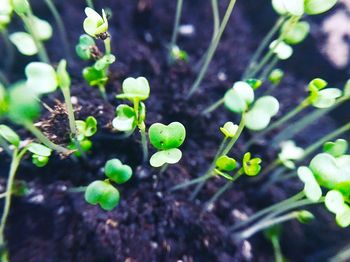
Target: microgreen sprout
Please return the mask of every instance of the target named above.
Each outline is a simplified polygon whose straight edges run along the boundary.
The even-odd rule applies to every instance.
[[[119,105],[116,110],[117,117],[112,122],[114,128],[119,131],[132,133],[136,127],[140,130],[141,136],[144,159],[144,162],[148,157],[148,151],[145,120],[146,116],[146,109],[145,105],[142,101],[148,99],[150,92],[150,87],[147,79],[143,77],[134,78],[130,77],[123,81],[122,88],[124,93],[117,95],[117,99],[125,99],[130,101],[133,105],[133,108],[125,104]]]
[[[278,158],[281,163],[286,167],[290,169],[294,169],[295,168],[295,164],[294,162],[295,160],[299,160],[303,158],[305,151],[302,147],[297,147],[294,141],[285,141],[281,143],[281,151],[278,155]]]
[[[108,80],[108,73],[110,65],[115,62],[116,58],[111,52],[111,43],[110,36],[108,32],[108,20],[105,12],[102,8],[102,16],[88,6],[85,10],[86,17],[84,21],[83,26],[85,33],[94,38],[103,40],[105,48],[105,54],[100,57],[96,57],[93,51],[96,50],[95,45],[93,39],[86,36],[81,36],[78,44],[76,48],[77,53],[83,60],[87,60],[93,58],[98,58],[94,65],[86,68],[83,71],[83,76],[90,86],[98,86],[102,96],[106,101],[107,99],[105,88],[106,84]]]
[[[175,19],[173,31],[169,50],[170,57],[172,61],[175,58],[176,61],[178,56],[179,58],[180,51],[179,53],[180,50],[176,44],[177,40],[180,22],[181,17],[182,13],[183,4],[183,0],[177,0],[177,4],[176,9]]]
[[[182,153],[180,149],[178,149],[183,143],[186,136],[186,132],[185,128],[181,123],[177,122],[173,122],[168,125],[157,123],[153,124],[149,129],[149,138],[150,142],[158,151],[150,157],[150,165],[154,167],[160,167],[167,164],[174,164],[180,161],[182,157]]]
[[[120,198],[120,194],[118,190],[112,183],[123,184],[127,182],[132,176],[132,170],[129,166],[124,164],[118,159],[112,159],[107,161],[104,168],[104,171],[107,178],[103,181],[98,180],[91,183],[87,186],[85,193],[85,200],[89,203],[93,205],[99,205],[103,209],[107,211],[111,211],[113,209],[119,204]]]
[[[275,69],[270,72],[272,73],[270,73],[268,78],[270,82],[274,85],[278,85],[280,83],[284,76],[284,71],[283,71],[280,69]]]
[[[27,0],[13,0],[11,3],[14,11],[22,20],[26,29],[29,33],[23,32],[17,32],[10,35],[10,39],[22,54],[27,55],[33,55],[38,54],[41,61],[48,63],[49,61],[43,42],[51,38],[52,34],[52,28],[50,24],[44,20],[37,18],[39,17],[34,16],[30,5]]]

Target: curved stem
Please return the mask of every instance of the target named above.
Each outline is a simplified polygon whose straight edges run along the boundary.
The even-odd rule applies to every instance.
[[[93,0],[86,0],[86,2],[87,6],[93,9],[94,9],[94,7]]]
[[[144,128],[142,128],[140,129],[141,139],[143,154],[143,162],[146,162],[148,159],[148,147],[147,136],[146,132]]]
[[[208,53],[205,60],[200,72],[197,78],[191,88],[187,96],[187,100],[188,99],[196,92],[200,85],[208,69],[210,63],[214,55],[221,38],[222,35],[225,29],[231,15],[236,2],[236,0],[230,0],[228,7],[224,16],[218,32],[214,40],[211,44],[208,50]]]
[[[212,173],[210,174],[208,174],[186,182],[176,186],[175,185],[172,189],[171,187],[171,191],[176,191],[190,186],[201,182],[206,180],[212,177],[214,177],[214,174]]]
[[[183,0],[177,0],[176,13],[175,17],[175,21],[173,31],[171,40],[170,49],[171,50],[176,44],[178,33],[179,27],[182,11],[183,4]]]
[[[54,18],[57,25],[58,30],[60,35],[64,50],[65,50],[66,57],[71,58],[71,52],[70,54],[69,44],[67,36],[67,32],[65,26],[61,17],[55,5],[52,0],[45,0],[45,2],[47,5]]]
[[[211,105],[207,108],[202,111],[201,114],[202,115],[206,115],[214,111],[219,107],[224,104],[225,101],[224,98],[222,98],[218,100]]]
[[[285,22],[286,18],[286,17],[282,16],[284,17],[279,17],[275,24],[267,34],[261,42],[259,46],[253,55],[249,63],[249,64],[244,73],[242,79],[245,79],[251,69],[256,66],[256,63],[258,59],[261,55],[262,53],[268,46],[271,42],[274,36],[278,31],[281,27],[284,22]]]

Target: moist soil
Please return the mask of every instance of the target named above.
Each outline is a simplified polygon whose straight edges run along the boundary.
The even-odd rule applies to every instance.
[[[207,183],[195,200],[188,200],[194,188],[170,192],[172,187],[202,174],[208,168],[222,137],[218,129],[228,120],[238,122],[237,117],[222,108],[206,117],[200,116],[200,111],[221,97],[234,81],[238,80],[255,48],[276,18],[272,11],[268,1],[239,1],[201,88],[189,101],[184,98],[196,75],[195,65],[207,47],[211,37],[212,27],[210,1],[185,1],[182,23],[194,25],[195,33],[190,36],[180,36],[178,44],[189,53],[189,62],[168,65],[167,47],[171,34],[176,1],[145,0],[133,1],[96,1],[98,8],[109,7],[113,12],[110,18],[110,33],[112,37],[112,49],[118,60],[111,68],[111,76],[107,88],[108,102],[101,99],[98,90],[87,86],[81,76],[81,69],[87,65],[75,56],[73,47],[82,31],[82,22],[84,18],[82,1],[57,1],[57,6],[65,22],[72,47],[72,59],[68,60],[73,81],[72,94],[76,99],[75,107],[77,118],[83,119],[92,114],[98,121],[99,131],[93,138],[93,147],[86,160],[61,159],[57,155],[50,160],[49,165],[42,169],[35,168],[26,158],[19,170],[17,178],[27,183],[28,194],[22,197],[14,197],[6,232],[11,261],[43,262],[60,261],[235,261],[273,261],[273,252],[270,244],[260,233],[247,241],[237,241],[227,229],[237,221],[237,213],[249,215],[260,209],[298,192],[303,187],[294,179],[270,186],[267,191],[259,192],[263,181],[254,183],[248,178],[242,178],[216,202],[210,211],[203,211],[206,202],[224,183],[223,179],[215,179]],[[182,147],[183,157],[180,163],[171,166],[161,175],[158,170],[142,163],[142,153],[139,133],[125,139],[110,127],[115,114],[115,107],[120,103],[114,96],[121,91],[121,82],[128,76],[146,76],[151,84],[151,97],[146,101],[147,111],[147,127],[155,122],[169,123],[173,121],[181,121],[187,128],[187,139]],[[294,57],[282,65],[288,72],[280,87],[275,92],[282,105],[280,116],[301,101],[306,94],[305,83],[315,76],[322,76],[332,83],[341,83],[346,73],[335,69],[318,50],[317,45],[324,37],[317,27],[324,17],[312,20],[315,25],[312,37],[296,48]],[[301,225],[295,222],[285,224],[282,236],[282,250],[289,261],[324,261],[345,244],[347,231],[338,229],[331,216],[314,207],[317,220],[309,225]],[[103,179],[103,164],[111,158],[118,158],[133,167],[134,175],[130,182],[117,188],[121,191],[121,204],[110,213],[84,202],[83,193],[70,193],[69,188],[88,185],[92,180]],[[58,92],[43,99],[51,110],[43,110],[43,116],[38,121],[40,128],[56,143],[66,145],[69,139],[68,122],[61,96]],[[307,145],[336,127],[335,116],[319,120],[295,139],[300,145]],[[251,149],[253,154],[262,157],[266,164],[277,156],[266,137]],[[64,56],[59,36],[55,35],[47,44],[50,56],[56,62]],[[23,75],[23,68],[27,61],[18,55],[16,64],[9,75],[10,80],[15,81]],[[251,135],[246,130],[231,153],[237,159],[242,159],[242,148]],[[34,4],[35,13],[55,24],[45,5],[40,2]],[[7,174],[9,159],[2,155],[0,164],[3,185]],[[219,1],[222,14],[228,1]],[[32,137],[23,130],[19,130],[23,137]]]

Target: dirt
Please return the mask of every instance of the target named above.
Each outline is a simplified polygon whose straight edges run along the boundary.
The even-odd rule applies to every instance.
[[[74,55],[69,65],[73,81],[72,95],[78,99],[75,107],[77,118],[84,119],[91,114],[98,119],[99,131],[93,139],[93,147],[88,156],[88,161],[64,159],[55,156],[44,169],[35,169],[27,158],[19,170],[18,179],[27,181],[29,192],[26,196],[14,198],[6,234],[12,261],[129,261],[273,261],[272,245],[260,234],[244,242],[237,241],[229,234],[228,227],[237,221],[237,211],[249,214],[291,195],[302,188],[296,180],[273,186],[265,193],[257,193],[260,184],[252,184],[248,178],[243,178],[216,203],[212,211],[203,212],[204,203],[225,183],[221,178],[208,182],[195,201],[190,201],[189,197],[193,189],[170,192],[170,188],[188,179],[194,178],[205,172],[222,138],[218,128],[228,120],[238,121],[236,116],[224,110],[219,110],[207,117],[199,116],[200,111],[220,97],[240,77],[253,51],[275,18],[267,1],[239,1],[200,90],[190,101],[183,99],[196,75],[194,67],[210,41],[212,26],[210,4],[198,0],[185,1],[183,23],[195,25],[195,34],[190,37],[180,36],[178,44],[190,54],[190,61],[169,66],[166,47],[171,35],[174,13],[176,1],[155,1],[150,0],[130,1],[99,1],[97,7],[110,7],[113,12],[110,22],[110,32],[112,36],[112,49],[118,60],[111,68],[111,78],[107,87],[108,103],[101,99],[98,90],[87,86],[80,74],[85,64]],[[184,156],[180,163],[169,168],[163,175],[143,162],[138,132],[126,140],[110,129],[116,105],[120,102],[114,98],[121,88],[120,84],[125,77],[142,75],[150,79],[151,95],[147,102],[147,125],[157,122],[167,123],[180,120],[187,128],[187,139],[182,147]],[[275,95],[282,101],[282,115],[301,100],[306,93],[304,84],[312,78],[321,75],[331,83],[340,83],[344,80],[344,71],[335,69],[316,48],[323,36],[316,28],[323,19],[313,19],[316,26],[312,37],[296,49],[294,58],[281,66],[289,72]],[[290,261],[323,261],[346,243],[346,235],[350,232],[336,228],[330,215],[316,209],[317,221],[307,226],[293,222],[285,225],[282,240],[282,250]],[[83,186],[94,180],[103,178],[102,168],[105,161],[115,157],[132,166],[134,173],[133,180],[119,187],[122,199],[120,205],[110,213],[85,203],[82,193],[70,193],[69,188]],[[69,140],[67,119],[61,94],[54,94],[44,98],[50,110],[44,110],[39,123],[42,130],[56,142],[64,145]],[[82,32],[83,5],[77,1],[58,1],[57,5],[67,26],[70,42],[75,43]],[[304,146],[333,129],[337,123],[329,116],[316,123],[296,140]],[[268,140],[263,140],[261,145],[253,147],[253,154],[260,156],[267,162],[273,160],[276,154],[269,146]],[[55,36],[47,45],[52,61],[57,62],[63,55],[59,37]],[[251,136],[246,131],[231,154],[241,160],[243,143]],[[34,10],[44,18],[52,21],[44,5],[40,2],[34,4]],[[21,76],[25,63],[14,68],[10,80],[16,80]],[[1,156],[1,175],[5,177],[9,160]],[[228,1],[220,1],[222,11]]]

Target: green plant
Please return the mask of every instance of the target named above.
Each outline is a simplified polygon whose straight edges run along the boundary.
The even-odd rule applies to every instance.
[[[148,82],[146,78],[142,77],[134,78],[129,77],[123,81],[122,88],[124,93],[117,95],[117,99],[125,99],[130,101],[133,105],[133,108],[125,104],[122,104],[117,107],[116,112],[117,117],[112,122],[114,128],[119,131],[133,133],[136,127],[140,130],[142,146],[143,151],[144,161],[148,158],[148,150],[146,130],[145,120],[146,116],[146,105],[141,101],[147,100],[149,96],[150,92],[150,87]]]
[[[177,122],[173,122],[168,125],[164,125],[159,123],[156,123],[150,126],[149,131],[149,138],[150,142],[157,150],[157,152],[151,156],[150,161],[151,166],[156,167],[160,167],[169,164],[174,164],[180,161],[182,157],[182,152],[177,148],[182,145],[184,141],[186,136],[186,132],[185,128],[181,123]]]
[[[103,40],[105,48],[105,54],[97,59],[93,66],[87,67],[83,70],[83,76],[90,86],[98,86],[101,94],[104,99],[107,100],[105,88],[108,80],[108,73],[110,65],[115,62],[116,58],[111,52],[111,43],[110,36],[108,32],[108,20],[105,12],[102,8],[102,16],[97,13],[96,11],[89,7],[88,6],[85,10],[86,17],[84,21],[83,26],[85,33],[89,35],[94,38]],[[79,44],[77,45],[76,50],[78,54],[82,59],[87,60],[91,58],[91,51],[90,46],[95,46],[93,39],[91,39],[86,36],[82,36],[79,40]]]
[[[20,138],[17,133],[7,126],[5,125],[0,125],[0,130],[1,146],[5,146],[10,150],[11,154],[11,163],[8,177],[7,181],[6,190],[4,193],[5,203],[1,218],[0,227],[0,245],[2,248],[0,255],[3,261],[8,261],[8,255],[6,249],[6,243],[4,233],[11,205],[12,194],[14,193],[14,183],[16,174],[19,166],[24,156],[28,151],[32,153],[32,159],[34,164],[39,167],[42,167],[46,165],[51,154],[51,150],[48,148],[40,144],[32,142],[23,142],[22,144]]]
[[[185,57],[187,58],[184,51],[180,50],[176,44],[178,33],[179,27],[182,11],[183,4],[183,0],[177,0],[176,14],[175,17],[174,27],[171,39],[170,47],[169,50],[170,58],[173,59],[177,60],[179,57],[182,61]]]
[[[10,35],[10,40],[17,48],[22,54],[29,56],[37,54],[42,62],[49,63],[49,59],[47,53],[43,44],[43,42],[51,38],[52,34],[52,28],[50,24],[44,20],[37,18],[39,17],[34,16],[30,5],[27,0],[12,0],[11,3],[13,9],[16,14],[20,17],[24,24],[25,28],[29,33],[25,32],[16,32]]]
[[[89,203],[93,205],[99,204],[102,209],[107,211],[111,211],[113,209],[119,204],[120,198],[120,194],[117,188],[112,185],[112,183],[120,184],[124,184],[131,178],[132,174],[132,169],[127,165],[122,164],[119,159],[113,159],[106,162],[104,170],[105,174],[107,178],[103,181],[98,180],[90,183],[86,189],[85,194],[85,200]]]

